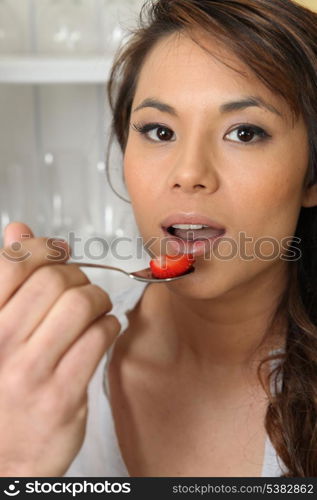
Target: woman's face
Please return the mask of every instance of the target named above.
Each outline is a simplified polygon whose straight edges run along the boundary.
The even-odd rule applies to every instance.
[[[209,239],[207,246],[196,245],[190,247],[196,255],[196,272],[182,280],[169,284],[181,292],[200,298],[215,297],[255,278],[259,273],[275,271],[286,263],[280,258],[287,245],[284,239],[294,234],[300,209],[307,197],[304,187],[309,155],[307,129],[301,118],[293,125],[289,108],[283,100],[271,92],[233,55],[210,40],[205,45],[219,57],[214,58],[185,35],[173,34],[159,42],[148,55],[141,70],[132,107],[128,139],[124,157],[124,175],[138,226],[145,244],[154,237],[156,241],[149,247],[153,255],[161,252],[161,244],[168,236],[164,229],[167,223],[185,223],[182,217],[196,215],[195,223],[206,217],[226,231],[212,246]],[[150,98],[168,105],[169,111],[150,104],[140,107],[144,100]],[[156,124],[144,134],[134,128],[147,124]],[[222,60],[243,73],[238,73],[221,62]]]

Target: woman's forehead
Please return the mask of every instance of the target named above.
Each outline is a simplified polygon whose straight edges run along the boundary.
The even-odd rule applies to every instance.
[[[188,36],[180,33],[176,33],[159,40],[147,55],[140,72],[132,107],[138,106],[144,98],[155,96],[164,98],[175,103],[183,101],[188,104],[188,99],[193,107],[196,102],[203,104],[226,102],[235,98],[250,96],[259,96],[281,112],[281,114],[287,116],[290,112],[285,100],[268,89],[247,65],[242,61],[231,51],[210,37],[208,40],[200,38],[197,43]]]
[[[175,68],[175,61],[179,69],[182,64],[185,64],[184,69],[188,69],[192,66],[202,65],[208,67],[210,63],[219,64],[227,62],[238,70],[243,70],[248,71],[247,67],[242,61],[238,59],[232,51],[212,37],[207,38],[200,36],[190,37],[189,34],[177,32],[166,36],[158,40],[148,53],[143,63],[142,70],[146,65],[148,69],[158,69],[162,68],[171,69]]]

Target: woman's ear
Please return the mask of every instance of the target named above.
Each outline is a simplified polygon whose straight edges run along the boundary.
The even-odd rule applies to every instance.
[[[306,188],[303,195],[302,202],[302,206],[307,208],[317,206],[317,183],[316,183],[311,186]]]

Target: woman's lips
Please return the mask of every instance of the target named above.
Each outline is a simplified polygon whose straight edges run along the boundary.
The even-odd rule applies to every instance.
[[[226,229],[217,222],[202,214],[191,212],[179,212],[171,214],[164,219],[161,223],[161,228],[167,228],[175,224],[201,224],[206,225],[212,228],[222,230]]]
[[[194,212],[179,211],[172,213],[165,217],[161,223],[161,228],[166,236],[165,243],[165,249],[160,253],[170,253],[177,254],[190,253],[197,257],[203,255],[209,255],[215,243],[219,241],[226,231],[226,228],[202,213]],[[185,225],[195,225],[207,226],[207,228],[198,230],[196,229],[170,229],[175,225]]]
[[[184,254],[191,253],[196,257],[204,255],[206,256],[209,255],[215,243],[221,239],[225,233],[225,229],[219,229],[215,235],[211,237],[207,238],[197,239],[191,240],[187,240],[174,236],[168,232],[167,227],[162,227],[162,229],[166,238],[166,251],[163,253],[180,254]]]

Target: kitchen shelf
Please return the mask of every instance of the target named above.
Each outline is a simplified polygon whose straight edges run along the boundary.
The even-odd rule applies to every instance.
[[[113,58],[100,56],[70,58],[64,57],[1,57],[0,59],[0,83],[27,84],[73,83],[79,83],[104,84],[108,78]]]

